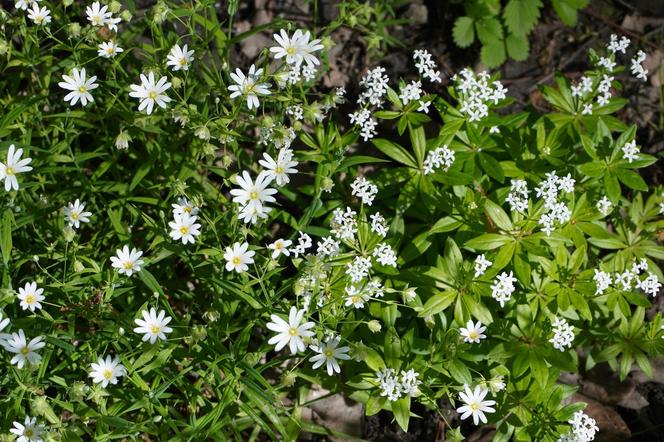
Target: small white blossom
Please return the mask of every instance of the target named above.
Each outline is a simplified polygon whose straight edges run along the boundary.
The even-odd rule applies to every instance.
[[[346,270],[346,274],[349,275],[352,282],[356,283],[361,281],[367,277],[372,266],[370,259],[360,256],[356,256],[353,261],[347,265]]]
[[[612,283],[611,277],[609,273],[596,269],[594,270],[595,274],[593,278],[596,285],[596,290],[595,295],[601,295],[609,288]]]
[[[165,93],[171,87],[171,83],[167,82],[167,76],[163,76],[156,82],[154,74],[151,70],[147,76],[140,74],[141,84],[134,84],[130,85],[131,91],[128,96],[141,100],[138,108],[139,112],[145,110],[149,116],[152,112],[155,104],[164,109],[171,100]]]
[[[370,215],[371,225],[371,231],[382,237],[386,236],[388,231],[388,227],[386,221],[383,216],[379,212],[374,214]]]
[[[243,243],[235,242],[232,247],[227,247],[223,258],[227,261],[225,267],[227,271],[234,271],[238,273],[246,272],[249,269],[248,264],[252,264],[254,261],[253,257],[256,251],[248,250],[249,244],[246,242]]]
[[[388,266],[397,267],[397,257],[391,246],[385,243],[380,243],[374,250],[372,254],[381,265]]]
[[[105,58],[113,58],[118,54],[124,52],[123,48],[119,47],[115,41],[108,41],[102,43],[98,45],[98,55]]]
[[[299,310],[293,305],[289,311],[288,322],[273,313],[270,317],[272,322],[268,322],[266,326],[269,330],[278,333],[267,341],[269,345],[275,345],[275,351],[279,351],[283,348],[288,345],[292,355],[305,350],[307,348],[302,338],[309,338],[315,334],[310,329],[316,325],[312,322],[301,323],[306,310]]]
[[[143,252],[135,248],[130,251],[128,246],[126,245],[121,249],[116,250],[116,256],[110,258],[113,267],[117,269],[119,274],[124,274],[131,277],[133,273],[140,271],[144,261],[140,257],[142,256]]]
[[[460,328],[460,334],[464,339],[465,342],[472,343],[480,343],[481,339],[486,338],[486,335],[483,334],[486,329],[479,320],[476,324],[470,319],[467,323],[465,328]]]
[[[23,330],[21,328],[18,333],[4,334],[0,335],[0,345],[7,351],[15,354],[10,361],[11,364],[16,364],[19,369],[22,369],[28,361],[31,365],[38,365],[41,361],[41,356],[36,352],[45,346],[42,335],[34,338],[28,342]]]
[[[153,345],[158,339],[163,340],[167,339],[166,334],[171,333],[173,329],[167,326],[172,320],[171,316],[166,316],[166,312],[162,309],[157,313],[156,308],[151,308],[149,312],[146,309],[141,312],[143,319],[135,319],[134,323],[139,326],[133,329],[134,333],[143,334],[142,341],[148,341]]]
[[[501,307],[504,307],[505,303],[509,301],[515,289],[514,283],[518,280],[513,276],[513,272],[508,273],[504,272],[497,276],[491,288],[492,292],[492,297],[498,301]]]
[[[299,232],[298,243],[296,247],[292,251],[293,255],[297,258],[305,253],[313,244],[311,237],[307,234],[303,232]]]
[[[91,370],[88,376],[92,378],[93,383],[100,383],[103,388],[107,387],[109,383],[113,385],[117,384],[119,378],[126,375],[126,368],[121,364],[118,356],[114,356],[113,360],[109,354],[105,359],[101,356],[98,358],[97,363],[90,363]]]
[[[23,310],[29,310],[33,312],[42,308],[40,301],[42,301],[46,298],[41,294],[44,292],[44,288],[39,288],[35,282],[25,283],[25,285],[23,288],[19,288],[17,297],[20,301],[20,305]]]
[[[654,297],[658,294],[662,285],[658,280],[657,276],[654,274],[649,272],[648,276],[642,281],[637,281],[637,288],[641,289],[645,293],[650,295]]]
[[[376,195],[378,191],[378,189],[376,185],[367,180],[363,177],[357,177],[351,184],[351,193],[352,195],[361,199],[363,204],[371,206]]]
[[[575,336],[573,331],[573,327],[569,325],[565,319],[556,317],[552,324],[554,336],[549,340],[553,345],[553,347],[561,351],[565,351],[565,347],[571,348]]]
[[[476,278],[482,276],[485,272],[492,264],[492,262],[485,258],[485,254],[481,254],[476,257],[474,268],[474,275]]]
[[[167,65],[172,67],[172,71],[184,70],[188,70],[191,63],[194,59],[193,55],[195,50],[188,50],[188,45],[186,44],[182,47],[176,44],[171,49],[167,57]]]
[[[471,416],[472,416],[474,425],[478,425],[479,421],[486,424],[487,423],[487,419],[484,413],[492,413],[496,410],[491,406],[495,405],[495,401],[491,400],[484,400],[489,390],[483,388],[478,384],[473,391],[468,385],[464,385],[464,392],[459,392],[459,399],[465,404],[455,410],[462,415],[459,417],[463,420]]]
[[[596,206],[598,210],[603,216],[607,216],[612,210],[612,204],[610,200],[605,196],[602,196],[604,197],[597,201]]]
[[[339,347],[340,339],[339,337],[328,337],[325,342],[318,345],[312,345],[311,348],[317,354],[309,359],[309,361],[314,363],[312,367],[313,369],[317,369],[325,364],[328,375],[331,376],[335,373],[340,373],[341,369],[337,360],[350,360],[350,356],[348,355],[349,347],[345,346]]]
[[[623,159],[627,161],[631,164],[635,160],[637,160],[640,153],[640,151],[636,144],[636,140],[632,140],[632,141],[625,144],[621,149],[623,153]]]
[[[44,426],[37,423],[37,418],[35,417],[26,416],[23,424],[17,421],[13,421],[13,427],[9,431],[17,437],[15,442],[43,442]]]
[[[436,169],[442,168],[443,171],[447,171],[451,167],[455,160],[455,152],[450,149],[446,146],[438,147],[432,151],[429,151],[423,163],[424,173],[427,175],[435,172]]]
[[[630,69],[632,74],[642,81],[646,81],[647,79],[648,70],[643,67],[642,62],[646,60],[646,55],[644,51],[639,50],[636,55],[631,61],[631,67]]]
[[[611,52],[615,54],[618,52],[625,54],[626,50],[629,46],[631,42],[629,38],[622,36],[619,40],[617,35],[613,34],[610,37],[610,42],[607,46],[607,49]]]
[[[181,240],[184,245],[188,243],[194,244],[197,237],[201,234],[200,230],[201,224],[197,223],[197,216],[193,216],[188,213],[183,213],[178,215],[174,215],[173,221],[169,222],[169,226],[171,229],[169,236],[176,241]]]
[[[89,218],[92,214],[91,212],[85,211],[85,203],[80,202],[77,198],[74,203],[70,203],[64,210],[65,221],[72,227],[77,229],[80,227],[80,223],[87,223],[91,220]]]
[[[268,95],[271,94],[269,89],[270,83],[261,83],[259,80],[263,73],[263,68],[256,69],[255,65],[252,64],[247,75],[245,75],[238,67],[235,72],[230,74],[230,75],[235,84],[228,86],[228,90],[231,92],[230,97],[232,99],[242,96],[246,99],[248,109],[251,110],[259,107],[259,101],[258,96]]]

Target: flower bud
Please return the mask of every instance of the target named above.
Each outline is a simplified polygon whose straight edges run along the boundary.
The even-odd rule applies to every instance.
[[[369,329],[372,333],[377,333],[381,331],[382,327],[379,321],[375,320],[372,320],[368,322],[367,325]]]
[[[407,287],[403,292],[403,298],[405,303],[409,303],[413,301],[416,297],[417,296],[416,289],[417,288],[411,287]]]
[[[113,0],[109,5],[109,11],[114,14],[118,13],[121,9],[122,6],[121,3],[116,0]]]
[[[73,38],[80,37],[82,30],[82,28],[80,24],[76,22],[71,22],[73,23],[68,24],[66,29],[67,35],[71,38]]]
[[[132,15],[128,10],[124,10],[120,15],[120,17],[124,22],[128,23],[132,20],[133,16]]]
[[[194,133],[199,139],[204,140],[209,140],[210,138],[210,133],[209,129],[205,126],[200,126],[202,127],[197,128]]]
[[[129,142],[131,142],[131,138],[127,132],[123,130],[123,131],[120,132],[116,138],[115,143],[115,147],[118,149],[127,149],[129,145]]]
[[[183,80],[176,76],[174,76],[170,78],[172,86],[175,89],[180,89],[183,84]]]

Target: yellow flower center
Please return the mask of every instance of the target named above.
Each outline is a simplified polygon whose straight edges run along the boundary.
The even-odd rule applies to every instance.
[[[295,47],[291,46],[290,45],[287,49],[286,47],[286,51],[288,55],[293,55],[296,51]]]
[[[180,58],[179,63],[182,66],[186,66],[188,63],[188,61],[183,57],[184,58]]]
[[[333,356],[333,352],[330,350],[326,350],[324,353],[324,354],[327,358],[331,358]]]
[[[240,265],[241,261],[240,257],[239,256],[235,256],[232,260],[232,263],[236,266]]]
[[[191,213],[192,212],[192,208],[190,207],[185,207],[184,206],[183,211],[187,213]]]
[[[24,432],[24,436],[31,438],[34,434],[33,430],[30,428],[26,428]]]
[[[7,168],[6,166],[5,174],[8,175],[14,175],[15,173],[13,167],[8,166]]]
[[[474,340],[478,338],[479,337],[479,333],[475,330],[471,330],[470,332],[469,330],[468,337],[472,340]]]
[[[27,304],[31,304],[35,302],[35,295],[31,293],[26,296],[25,301]]]
[[[123,264],[123,268],[127,270],[131,269],[135,266],[134,265],[132,261],[125,261]]]
[[[184,226],[181,226],[179,230],[182,235],[187,234],[189,230],[188,227]]]
[[[285,171],[284,170],[281,166],[277,166],[275,170],[275,171],[277,174],[281,174]]]
[[[79,213],[74,211],[72,211],[70,215],[71,219],[73,220],[77,220],[79,217]]]
[[[151,100],[155,100],[157,97],[157,92],[153,91],[149,92],[148,96]]]
[[[298,329],[290,327],[292,328],[289,329],[289,335],[292,336],[297,336],[298,332],[297,334],[297,330]]]
[[[258,198],[258,193],[256,191],[252,191],[251,193],[250,191],[250,199],[254,200]]]
[[[106,49],[106,52],[109,54],[113,54],[115,52],[113,47],[111,46]]]
[[[480,404],[478,402],[474,402],[471,404],[469,404],[470,408],[474,411],[476,411],[480,409]]]
[[[103,374],[105,379],[110,380],[112,377],[112,370],[108,369],[106,369]]]
[[[157,334],[161,331],[161,327],[157,325],[152,325],[150,328],[150,332],[153,334]]]
[[[29,347],[24,347],[20,349],[20,353],[25,356],[26,355],[31,351],[27,348]]]
[[[283,244],[280,242],[276,242],[275,245],[275,249],[277,250],[281,250],[283,248]]]
[[[79,92],[81,93],[85,93],[86,92],[86,88],[84,86],[80,86],[79,88]]]
[[[351,297],[351,300],[353,304],[355,304],[359,302],[360,298],[358,295],[355,295]]]

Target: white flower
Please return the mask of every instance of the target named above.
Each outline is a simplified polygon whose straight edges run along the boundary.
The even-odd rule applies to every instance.
[[[595,420],[581,411],[577,411],[568,422],[572,427],[571,431],[559,437],[558,442],[589,442],[595,439],[595,433],[599,430]]]
[[[369,296],[365,293],[364,293],[356,287],[351,285],[352,286],[345,287],[346,296],[345,305],[347,307],[353,306],[356,310],[364,307],[364,303],[369,300]]]
[[[367,180],[363,177],[357,177],[351,184],[351,194],[361,199],[363,204],[371,206],[376,195],[378,191],[378,189],[376,185]]]
[[[654,297],[658,294],[660,289],[662,285],[658,280],[657,276],[654,274],[649,272],[648,276],[642,281],[637,281],[637,288],[641,289],[645,293],[650,295]]]
[[[306,350],[306,346],[302,338],[309,338],[315,334],[309,330],[316,325],[312,322],[306,322],[301,325],[305,310],[299,310],[294,306],[292,306],[289,313],[288,322],[273,313],[270,317],[272,322],[267,322],[266,327],[277,334],[268,340],[268,345],[275,345],[275,351],[279,351],[287,345],[289,346],[292,355]]]
[[[503,272],[494,279],[494,283],[491,287],[492,293],[492,297],[498,301],[503,308],[505,306],[503,305],[511,299],[512,294],[515,290],[514,282],[517,282],[517,279],[513,277],[513,272],[508,273]]]
[[[269,249],[273,250],[272,255],[272,259],[276,259],[282,254],[289,257],[290,253],[289,247],[292,245],[292,241],[288,240],[281,239],[277,239],[277,240],[267,246]]]
[[[548,340],[553,344],[553,347],[561,351],[565,351],[565,347],[571,348],[573,341],[575,336],[573,331],[573,327],[569,325],[565,319],[556,317],[552,324],[553,329],[554,337]]]
[[[181,240],[183,244],[189,243],[194,244],[196,238],[201,234],[200,230],[201,224],[196,223],[198,217],[189,215],[187,212],[180,215],[174,215],[174,221],[169,222],[169,226],[172,230],[169,234],[174,241]]]
[[[609,72],[613,71],[616,65],[616,62],[606,57],[600,57],[598,62],[597,63],[598,66],[603,67]]]
[[[349,113],[350,123],[360,127],[360,134],[364,141],[371,139],[377,134],[376,129],[378,122],[373,118],[370,109],[362,109],[350,114]]]
[[[139,272],[144,262],[140,257],[142,256],[143,252],[133,247],[130,253],[129,247],[126,245],[121,249],[116,250],[116,256],[110,258],[113,267],[117,269],[119,274],[125,274],[130,277],[135,272]]]
[[[122,130],[117,136],[115,140],[115,146],[116,148],[121,150],[126,149],[128,149],[131,138],[129,135],[126,131]]]
[[[98,55],[105,58],[113,58],[118,54],[124,52],[123,48],[119,47],[115,41],[108,41],[102,43],[98,45]]]
[[[330,225],[333,234],[339,239],[353,240],[354,236],[357,231],[357,221],[355,217],[357,213],[349,207],[346,207],[345,211],[340,208],[335,209]]]
[[[16,176],[17,173],[21,173],[31,171],[32,167],[27,165],[31,163],[32,159],[30,158],[20,159],[23,153],[23,149],[15,150],[15,146],[13,144],[9,146],[6,164],[0,162],[0,180],[4,179],[4,186],[6,191],[10,191],[11,189],[18,190],[19,188],[18,182]]]
[[[24,10],[24,11],[28,9],[28,7],[32,5],[33,3],[41,1],[42,0],[17,0],[15,3],[15,8],[17,9]]]
[[[437,67],[433,60],[432,56],[427,50],[421,49],[416,49],[413,54],[413,60],[415,61],[415,65],[418,70],[419,74],[433,82],[441,82],[440,71],[436,69]]]
[[[112,13],[108,11],[108,5],[101,6],[100,2],[96,1],[90,6],[86,6],[86,12],[88,21],[94,26],[100,27],[106,25],[112,17]]]
[[[9,324],[11,319],[7,318],[2,319],[2,314],[0,311],[0,331],[4,330]]]
[[[636,140],[632,140],[632,141],[625,144],[621,149],[623,152],[623,159],[624,159],[631,163],[635,160],[637,160],[639,155],[640,151],[636,144]]]
[[[6,334],[0,335],[0,345],[8,351],[17,354],[10,360],[11,364],[16,364],[19,369],[23,368],[26,362],[27,361],[34,365],[41,363],[41,357],[36,351],[44,347],[46,345],[41,336],[34,338],[28,342],[23,330],[21,328],[18,333]]]
[[[333,237],[329,236],[324,238],[317,243],[317,255],[320,257],[333,257],[339,254],[340,248],[340,242],[335,240]]]
[[[626,50],[629,46],[632,41],[623,35],[619,41],[617,35],[613,34],[610,37],[610,42],[607,46],[607,49],[614,54],[618,52],[625,54]]]
[[[17,436],[16,442],[42,442],[43,440],[42,434],[44,431],[43,425],[37,423],[37,418],[31,418],[27,414],[23,424],[17,421],[12,422],[14,427],[9,430],[11,433]]]
[[[375,248],[372,254],[381,265],[397,267],[397,257],[392,248],[388,244],[382,243]]]
[[[264,171],[259,174],[254,183],[248,171],[243,171],[241,176],[237,174],[235,181],[241,187],[238,189],[233,189],[229,192],[233,197],[233,202],[240,204],[243,208],[248,207],[261,207],[267,202],[275,202],[276,200],[273,196],[278,190],[269,187],[271,180],[269,173]]]
[[[487,423],[487,419],[484,413],[494,413],[495,409],[491,407],[496,402],[492,400],[484,400],[488,392],[489,391],[478,385],[472,391],[469,386],[465,385],[465,391],[459,393],[459,397],[465,404],[457,409],[456,411],[461,414],[462,421],[472,415],[474,425],[478,425],[479,421],[483,423]]]
[[[167,57],[167,65],[172,67],[172,71],[177,71],[181,69],[185,71],[189,69],[189,65],[194,59],[193,55],[195,50],[188,51],[188,47],[186,43],[182,48],[176,44],[171,49]]]
[[[399,382],[394,369],[387,368],[383,371],[377,371],[376,376],[376,380],[379,384],[381,391],[380,395],[387,397],[388,400],[393,401],[397,401],[401,396],[401,383]]]
[[[374,214],[370,215],[371,223],[371,231],[382,237],[386,236],[388,231],[388,227],[385,219],[379,212]]]
[[[350,276],[351,281],[355,283],[362,281],[368,274],[372,266],[370,258],[360,256],[356,256],[352,262],[347,264],[346,274]]]
[[[386,74],[386,69],[380,66],[377,67],[368,71],[358,84],[364,89],[359,96],[357,101],[360,106],[364,106],[367,105],[381,108],[384,95],[387,94],[389,78]]]
[[[350,349],[348,346],[338,347],[340,341],[340,337],[328,337],[325,342],[318,345],[312,345],[310,348],[318,354],[310,358],[309,361],[314,363],[312,367],[314,370],[325,364],[328,375],[331,376],[335,373],[340,373],[341,369],[336,359],[349,360],[350,356],[347,354]]]
[[[240,96],[245,96],[249,110],[259,107],[258,95],[268,95],[271,93],[268,89],[270,85],[269,83],[259,83],[258,81],[263,72],[263,68],[257,69],[254,64],[252,64],[248,73],[246,76],[238,67],[235,73],[231,73],[230,75],[232,79],[236,84],[229,86],[228,89],[231,93],[230,98],[234,99]]]
[[[141,82],[140,86],[135,84],[130,85],[132,92],[129,93],[129,97],[138,98],[140,102],[138,110],[142,111],[145,109],[148,116],[152,113],[155,103],[162,108],[166,108],[171,99],[164,92],[168,90],[171,86],[171,83],[167,82],[167,77],[163,76],[155,83],[154,73],[150,71],[147,77],[143,74],[140,75]]]
[[[235,271],[239,274],[248,270],[248,264],[252,264],[254,262],[253,257],[255,255],[255,251],[248,250],[249,244],[246,242],[243,243],[235,242],[232,247],[226,247],[224,258],[227,262],[225,267],[227,271]]]
[[[602,196],[604,197],[597,201],[596,206],[596,207],[600,213],[604,216],[606,216],[611,212],[612,208],[612,204],[610,200],[605,196]]]
[[[283,148],[279,151],[276,162],[267,152],[263,153],[264,159],[259,160],[259,164],[267,169],[265,172],[270,180],[275,180],[278,186],[282,186],[290,182],[289,174],[293,174],[298,172],[294,167],[298,165],[298,162],[293,160],[293,152],[288,148]]]
[[[144,310],[142,312],[143,319],[135,319],[135,323],[139,326],[132,331],[139,334],[143,334],[142,341],[149,341],[153,345],[158,339],[167,340],[166,334],[172,332],[172,328],[167,326],[172,319],[170,316],[166,316],[165,310],[160,310],[158,314],[155,308],[151,308],[150,311]]]
[[[182,197],[179,197],[176,203],[171,204],[173,216],[187,214],[194,216],[198,214],[199,209],[193,205],[193,203],[186,198]]]
[[[418,106],[417,110],[418,112],[422,112],[428,114],[429,112],[429,108],[431,104],[431,101],[421,100],[418,101]]]
[[[274,59],[280,59],[285,57],[287,65],[300,65],[303,61],[308,65],[317,65],[320,63],[317,57],[313,53],[324,48],[319,39],[308,41],[311,37],[309,30],[303,33],[300,29],[296,30],[292,37],[289,37],[285,30],[281,29],[279,34],[272,34],[278,45],[270,48],[270,52],[274,54]]]
[[[496,105],[501,101],[506,98],[507,89],[498,81],[491,82],[491,76],[486,72],[481,72],[476,75],[472,70],[465,68],[459,74],[452,77],[460,106],[459,111],[467,115],[470,122],[479,121],[488,115],[489,107],[490,104]]]
[[[481,254],[476,257],[474,268],[474,275],[476,278],[483,275],[488,268],[492,265],[492,262],[485,258],[485,254]]]
[[[476,324],[471,320],[469,320],[466,325],[466,328],[460,328],[460,336],[464,337],[464,341],[470,343],[480,343],[481,339],[485,338],[487,337],[483,333],[486,329],[479,320]]]
[[[410,83],[400,87],[399,99],[400,99],[404,106],[413,101],[419,101],[423,93],[422,89],[422,85],[420,81],[411,81]]]
[[[238,218],[242,220],[245,223],[250,223],[254,224],[260,219],[266,219],[268,216],[268,214],[273,208],[261,205],[248,205],[241,208],[240,212],[238,214]]]
[[[311,237],[306,233],[299,231],[298,244],[292,251],[295,258],[299,257],[299,255],[304,254],[307,249],[311,247],[313,243]]]
[[[40,302],[46,298],[41,294],[44,292],[44,288],[39,288],[35,282],[25,283],[25,285],[23,288],[19,288],[17,297],[21,301],[20,305],[24,311],[29,309],[32,313],[37,309],[43,308]]]
[[[36,25],[45,25],[51,22],[50,10],[46,7],[40,8],[37,3],[38,2],[33,2],[30,9],[28,11],[28,18],[32,20]]]
[[[510,191],[506,199],[510,206],[511,211],[515,212],[525,213],[528,208],[528,194],[529,192],[526,180],[512,179]]]
[[[604,293],[605,290],[609,288],[612,283],[611,277],[609,273],[596,269],[594,270],[595,274],[593,279],[596,284],[596,295],[600,295]]]
[[[425,175],[434,173],[436,169],[442,168],[443,171],[447,171],[451,167],[455,160],[455,152],[451,150],[446,146],[438,147],[432,151],[429,151],[423,163],[423,167]]]
[[[91,363],[91,371],[89,375],[94,383],[100,383],[103,388],[107,387],[109,383],[114,385],[118,383],[118,378],[126,375],[126,368],[121,364],[118,356],[115,356],[112,360],[109,354],[105,359],[101,356],[98,358],[97,363]]]
[[[632,74],[642,81],[646,81],[647,79],[648,70],[643,67],[642,63],[646,58],[646,54],[641,50],[639,50],[636,55],[631,61],[631,67],[630,69]]]
[[[81,223],[87,223],[91,220],[89,218],[92,214],[91,212],[85,211],[85,203],[81,203],[77,198],[74,203],[70,203],[64,210],[65,221],[71,226],[75,228],[79,228]]]

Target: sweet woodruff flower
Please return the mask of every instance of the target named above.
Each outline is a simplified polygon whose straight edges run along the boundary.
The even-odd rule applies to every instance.
[[[495,401],[491,400],[484,400],[489,390],[483,388],[478,384],[473,391],[466,384],[464,387],[465,391],[459,393],[459,397],[465,404],[457,409],[457,413],[461,413],[461,419],[463,420],[471,416],[472,416],[474,425],[478,425],[479,421],[483,423],[487,423],[487,419],[484,413],[494,413],[495,409],[491,406],[495,405]]]
[[[98,45],[98,55],[105,58],[113,58],[118,54],[124,52],[123,48],[119,47],[115,41],[108,41],[102,43]]]
[[[291,240],[278,239],[272,243],[268,245],[268,248],[272,250],[272,259],[276,259],[282,254],[289,257],[290,253],[289,247],[293,244]]]
[[[487,337],[483,333],[486,329],[479,320],[476,324],[471,320],[467,321],[466,328],[460,328],[460,334],[464,339],[465,342],[472,343],[480,343],[481,339],[485,338]]]
[[[279,34],[272,34],[278,45],[270,48],[270,51],[273,55],[275,59],[285,58],[286,63],[290,65],[299,65],[303,62],[309,65],[316,65],[320,64],[318,59],[313,53],[323,49],[323,45],[319,43],[322,41],[318,39],[310,40],[311,36],[309,31],[296,30],[291,38],[285,30],[281,29]]]
[[[596,295],[600,295],[604,293],[605,290],[609,288],[612,283],[612,279],[610,274],[601,270],[595,269],[594,271],[595,273],[593,279],[596,284]]]
[[[109,383],[114,385],[118,383],[118,378],[123,376],[127,373],[125,367],[121,364],[118,356],[114,356],[113,360],[109,354],[105,359],[101,356],[98,358],[97,363],[90,363],[91,370],[89,375],[94,383],[100,383],[103,388],[107,387]]]
[[[385,243],[380,243],[382,244],[377,245],[372,254],[376,259],[378,263],[384,266],[388,266],[397,267],[397,257],[391,246]]]
[[[368,180],[363,177],[357,177],[351,184],[351,194],[356,197],[361,199],[362,203],[371,206],[375,197],[378,193],[378,189],[376,185],[372,183]]]
[[[642,64],[646,58],[646,53],[640,50],[639,50],[636,55],[631,61],[631,65],[630,69],[632,74],[642,81],[646,81],[647,79],[648,70],[644,68]]]
[[[232,79],[236,84],[228,86],[228,89],[231,93],[230,98],[234,99],[240,96],[245,96],[249,110],[259,107],[259,103],[258,96],[272,94],[269,90],[270,83],[259,83],[258,81],[263,72],[262,68],[258,69],[252,64],[247,75],[245,75],[238,67],[235,73],[231,73],[230,75]]]
[[[504,304],[510,300],[513,292],[516,290],[514,284],[518,280],[513,276],[513,272],[508,273],[503,272],[494,279],[494,283],[491,287],[492,293],[492,297],[498,301],[501,307],[504,307]]]
[[[288,322],[273,313],[270,317],[272,322],[267,322],[266,327],[277,334],[268,341],[268,345],[275,345],[275,351],[279,351],[288,345],[290,350],[293,355],[306,349],[303,338],[309,338],[315,334],[309,330],[316,325],[312,322],[301,323],[304,316],[305,310],[299,310],[293,305],[289,311]]]
[[[172,328],[167,326],[172,319],[170,316],[166,316],[166,312],[164,310],[160,310],[157,315],[156,308],[151,308],[149,312],[146,310],[141,311],[143,319],[135,319],[135,322],[138,326],[133,331],[139,334],[143,334],[142,341],[148,341],[153,345],[158,339],[167,340],[166,334],[172,332]]]
[[[26,415],[23,425],[17,421],[13,421],[13,427],[9,431],[17,437],[15,442],[42,442],[44,429],[43,425],[37,423],[37,419]]]
[[[188,70],[191,63],[194,59],[193,55],[195,50],[189,50],[186,43],[182,48],[176,44],[171,49],[167,57],[167,65],[172,67],[172,71],[184,70]]]
[[[565,347],[571,348],[573,341],[575,336],[573,331],[573,327],[569,325],[565,319],[556,317],[552,324],[554,336],[549,340],[553,345],[553,347],[561,351],[565,351]]]
[[[20,159],[23,153],[23,149],[15,150],[15,146],[13,144],[9,146],[6,163],[0,163],[0,179],[4,179],[4,186],[6,191],[10,191],[11,189],[18,190],[19,188],[18,182],[16,176],[17,173],[21,173],[31,171],[32,167],[27,165],[33,160],[29,158]]]
[[[492,264],[492,262],[485,258],[485,254],[477,255],[474,266],[474,275],[476,278],[482,276],[486,271]]]
[[[243,243],[235,242],[232,247],[227,247],[223,258],[227,261],[225,266],[227,271],[235,271],[239,274],[248,270],[248,264],[252,264],[254,262],[253,257],[256,251],[248,250],[249,244],[246,242]]]
[[[116,250],[116,256],[110,258],[113,267],[117,269],[119,274],[125,274],[130,277],[135,272],[139,272],[144,262],[140,257],[143,255],[143,252],[135,248],[130,251],[128,245],[126,245],[121,249]]]
[[[280,148],[276,161],[267,153],[263,153],[263,159],[259,160],[259,164],[265,168],[265,172],[268,178],[275,181],[278,186],[282,186],[290,182],[289,174],[298,173],[295,168],[298,164],[298,162],[293,160],[293,151],[288,148]]]
[[[64,210],[65,221],[73,228],[79,228],[81,223],[87,223],[91,220],[89,218],[92,214],[91,212],[85,211],[85,203],[81,203],[77,198],[74,203],[70,203]]]
[[[594,440],[596,433],[599,429],[595,420],[581,411],[577,411],[568,422],[572,427],[569,432],[559,437],[558,442],[589,442]]]
[[[15,356],[10,360],[11,364],[16,364],[20,370],[26,363],[26,361],[33,365],[39,364],[41,361],[41,357],[36,351],[46,346],[42,336],[34,338],[28,342],[23,330],[21,328],[18,333],[6,334],[0,335],[0,345],[6,350],[11,353],[15,353]]]
[[[612,208],[612,204],[610,200],[605,196],[596,202],[596,207],[600,213],[604,216],[606,216],[611,212]]]
[[[201,224],[196,223],[198,217],[189,215],[187,212],[180,215],[174,215],[174,220],[168,223],[172,230],[169,234],[174,241],[181,240],[183,244],[189,243],[194,244],[195,240],[200,234],[200,230]]]
[[[317,354],[309,359],[309,361],[314,363],[312,367],[315,370],[325,364],[328,375],[331,376],[335,373],[340,373],[341,369],[337,360],[349,360],[350,356],[348,355],[349,347],[345,346],[339,347],[340,337],[328,337],[325,342],[318,345],[312,345],[311,348]]]
[[[167,82],[167,77],[163,76],[156,82],[155,82],[154,72],[149,72],[148,77],[143,74],[140,75],[141,83],[140,85],[134,84],[130,85],[132,92],[129,93],[129,97],[138,98],[140,102],[138,110],[141,111],[145,110],[149,116],[152,112],[155,104],[162,108],[166,108],[171,99],[164,92],[171,88],[171,83]]]
[[[96,89],[99,85],[94,81],[98,78],[94,75],[87,79],[85,67],[80,69],[74,68],[72,71],[71,76],[67,75],[62,76],[63,81],[57,84],[62,88],[71,91],[63,99],[72,106],[80,101],[82,106],[86,106],[89,102],[95,101],[89,91]]]
[[[39,288],[35,282],[25,283],[25,285],[23,288],[19,288],[17,297],[20,301],[20,305],[23,310],[29,310],[33,312],[37,309],[43,308],[40,302],[46,298],[41,294],[44,292],[44,288]]]

